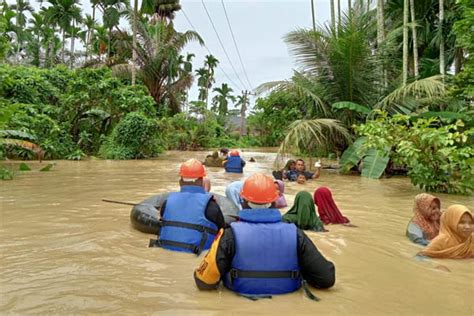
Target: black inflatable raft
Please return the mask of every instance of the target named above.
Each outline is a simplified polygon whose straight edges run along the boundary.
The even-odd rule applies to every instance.
[[[163,203],[168,197],[169,193],[162,194],[151,197],[143,201],[139,204],[133,207],[130,214],[131,223],[134,228],[145,233],[158,234],[160,228],[159,223],[159,211]],[[226,223],[230,223],[234,221],[238,211],[237,207],[228,199],[224,196],[217,194],[213,194],[213,195],[220,207],[224,215]]]

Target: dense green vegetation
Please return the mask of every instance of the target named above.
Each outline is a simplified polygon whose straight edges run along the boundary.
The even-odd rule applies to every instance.
[[[193,54],[183,54],[183,47],[190,42],[204,43],[195,31],[178,32],[173,25],[174,15],[182,7],[178,0],[144,1],[141,8],[132,7],[128,1],[92,0],[92,15],[84,15],[78,0],[45,0],[36,13],[28,2],[17,0],[13,6],[2,1],[0,16],[0,156],[12,158],[81,159],[91,156],[113,159],[150,158],[167,149],[192,150],[210,147],[280,146],[280,154],[295,152],[310,156],[332,155],[340,158],[346,169],[358,165],[363,176],[377,178],[394,165],[406,170],[413,183],[426,190],[470,194],[472,190],[473,161],[472,108],[474,89],[473,39],[474,17],[472,0],[404,0],[352,1],[351,9],[331,18],[327,24],[290,32],[284,37],[299,66],[291,78],[262,84],[255,90],[260,95],[247,118],[246,131],[228,127],[229,115],[244,117],[249,105],[248,94],[237,95],[230,83],[216,82],[215,73],[220,60],[209,54],[201,67],[194,69]],[[189,100],[188,92],[194,82],[200,91],[197,100]],[[130,31],[120,27],[120,19],[129,19]],[[101,11],[102,21],[96,19],[96,10]],[[77,42],[81,42],[83,49],[77,50]]]

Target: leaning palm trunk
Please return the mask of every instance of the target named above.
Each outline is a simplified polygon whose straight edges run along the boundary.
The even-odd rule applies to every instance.
[[[414,75],[416,79],[417,79],[419,75],[418,56],[418,48],[417,35],[416,24],[415,11],[414,0],[410,0],[410,8],[412,27],[413,48],[414,69]]]
[[[444,78],[445,72],[445,61],[444,40],[443,32],[444,14],[444,0],[439,0],[439,22],[440,42],[440,49],[439,47],[440,55],[440,73]]]
[[[402,82],[403,86],[405,86],[407,82],[408,76],[408,24],[409,6],[409,2],[408,0],[404,0],[403,17],[403,56],[402,77]]]

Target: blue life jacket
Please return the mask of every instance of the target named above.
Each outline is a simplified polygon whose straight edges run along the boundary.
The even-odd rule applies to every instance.
[[[227,161],[225,164],[225,170],[226,172],[235,173],[243,173],[242,160],[240,156],[229,156]]]
[[[159,238],[154,245],[171,250],[194,253],[198,256],[203,250],[209,249],[218,230],[216,225],[205,217],[205,212],[212,195],[206,192],[203,187],[193,186],[182,186],[180,192],[170,193],[167,199],[164,213],[160,223],[161,227]]]
[[[234,236],[235,246],[235,254],[231,266],[231,270],[223,277],[224,285],[231,290],[246,295],[265,295],[289,293],[300,289],[302,281],[298,262],[297,247],[297,229],[295,225],[281,222],[281,215],[278,209],[244,209],[239,212],[240,221],[230,224]]]

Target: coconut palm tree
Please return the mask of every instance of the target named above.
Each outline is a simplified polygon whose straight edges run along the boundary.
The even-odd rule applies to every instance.
[[[45,10],[46,18],[46,22],[51,24],[58,25],[62,33],[62,38],[61,59],[64,63],[65,44],[66,38],[66,31],[70,30],[74,23],[81,21],[81,9],[76,5],[80,4],[79,0],[48,0],[47,2],[52,5]]]
[[[180,62],[180,53],[186,44],[193,41],[203,44],[201,37],[195,31],[177,32],[170,23],[158,21],[154,24],[149,24],[140,20],[137,30],[137,62],[140,71],[137,74],[148,89],[150,94],[155,100],[159,111],[167,107],[171,113],[176,113],[180,111],[183,95],[192,84],[193,79],[192,74],[185,69],[187,66]],[[126,71],[129,71],[129,67],[126,67]]]
[[[214,88],[213,91],[217,93],[218,94],[214,96],[212,100],[212,106],[211,110],[218,114],[221,118],[225,116],[228,112],[229,108],[229,101],[235,102],[235,96],[232,95],[233,89],[229,87],[226,83],[222,83],[221,87]]]
[[[16,0],[16,4],[12,5],[11,8],[12,10],[16,11],[16,22],[17,48],[17,53],[19,53],[22,48],[25,35],[24,29],[26,22],[26,17],[25,12],[29,12],[32,13],[34,12],[33,8],[29,3],[22,0]]]

